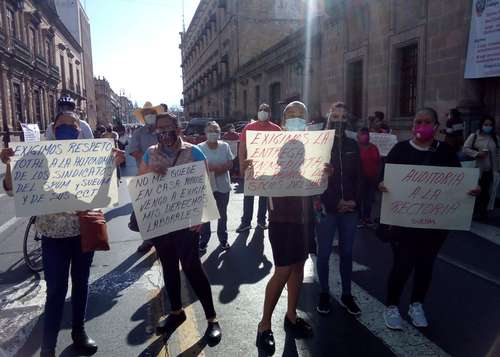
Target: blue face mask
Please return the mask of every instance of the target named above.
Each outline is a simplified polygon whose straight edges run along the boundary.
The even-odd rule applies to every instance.
[[[68,124],[62,124],[55,128],[55,138],[58,140],[73,140],[78,138],[79,134],[79,130],[73,126]]]
[[[493,128],[494,127],[488,126],[482,126],[482,131],[486,134],[490,134],[492,132]]]
[[[299,118],[290,118],[286,120],[285,127],[287,131],[305,131],[306,127],[306,123],[305,119]]]

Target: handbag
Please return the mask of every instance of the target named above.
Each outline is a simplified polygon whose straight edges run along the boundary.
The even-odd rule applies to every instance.
[[[82,252],[106,251],[110,250],[106,221],[102,210],[89,210],[89,211],[78,212],[80,226],[81,244]]]

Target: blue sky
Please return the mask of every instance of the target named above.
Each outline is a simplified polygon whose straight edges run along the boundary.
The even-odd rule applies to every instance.
[[[122,90],[141,106],[147,99],[155,105],[161,103],[166,103],[170,106],[177,105],[182,97],[181,57],[179,48],[180,38],[179,33],[182,29],[182,0],[81,0],[85,7],[91,24],[94,76],[103,76],[107,78],[114,91],[118,93]],[[199,0],[184,0],[184,4],[187,27],[197,7]]]

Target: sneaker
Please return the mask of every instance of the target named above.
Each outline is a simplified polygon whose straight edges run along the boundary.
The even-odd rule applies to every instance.
[[[263,230],[264,230],[268,229],[268,225],[265,223],[258,223],[258,227],[262,229]]]
[[[242,223],[236,230],[236,233],[242,233],[248,231],[252,228],[250,224],[246,224]]]
[[[397,330],[402,330],[402,320],[397,306],[393,305],[389,306],[384,310],[383,315],[386,327],[390,329]]]
[[[411,304],[409,308],[408,315],[410,316],[412,323],[415,327],[422,328],[428,327],[428,322],[426,318],[425,313],[423,309],[422,304],[418,302],[416,302]]]
[[[220,243],[220,248],[223,250],[227,250],[231,247],[230,246],[227,242],[223,243]]]
[[[340,305],[344,307],[351,315],[355,315],[356,316],[361,314],[361,311],[359,307],[356,303],[353,296],[351,295],[342,295],[340,302]]]
[[[329,313],[330,311],[331,304],[330,299],[330,295],[327,293],[320,293],[319,303],[316,308],[316,309],[320,314],[325,315]]]

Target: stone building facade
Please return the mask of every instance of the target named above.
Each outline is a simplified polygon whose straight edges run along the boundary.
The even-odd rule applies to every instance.
[[[97,124],[100,125],[116,124],[120,118],[120,97],[112,89],[107,79],[103,77],[94,78],[94,83],[96,100],[97,120]]]
[[[488,113],[500,118],[500,78],[464,79],[464,72],[473,0],[355,0],[349,1],[331,0],[328,7],[315,14],[313,21],[311,47],[311,66],[309,70],[305,69],[305,28],[300,29],[241,65],[236,75],[239,84],[237,97],[249,97],[253,105],[263,100],[271,103],[275,121],[288,101],[299,99],[307,102],[312,115],[325,114],[333,101],[346,101],[359,125],[366,124],[367,117],[375,111],[382,111],[395,131],[408,135],[412,117],[417,107],[430,106],[436,109],[444,123],[446,111],[457,106],[466,122],[468,130],[475,127],[480,113]],[[236,109],[251,115],[255,112],[248,109],[243,101],[236,101]],[[307,98],[304,92],[307,82],[309,87]]]
[[[267,48],[272,46],[303,25],[303,0],[278,1],[272,0],[201,0],[187,31],[181,33],[181,42],[180,46],[182,57],[184,110],[186,119],[196,116],[224,117],[234,119],[244,119],[247,111],[250,107],[248,98],[240,96],[238,72],[241,65],[247,62]]]
[[[42,130],[46,129],[48,123],[53,119],[56,109],[56,101],[61,92],[67,92],[77,98],[81,107],[85,109],[85,98],[83,94],[84,87],[77,77],[82,59],[82,49],[66,28],[59,18],[53,1],[31,0],[0,0],[0,109],[2,120],[0,131],[10,133],[20,130],[20,123],[37,123]],[[3,140],[15,140],[12,136]]]

